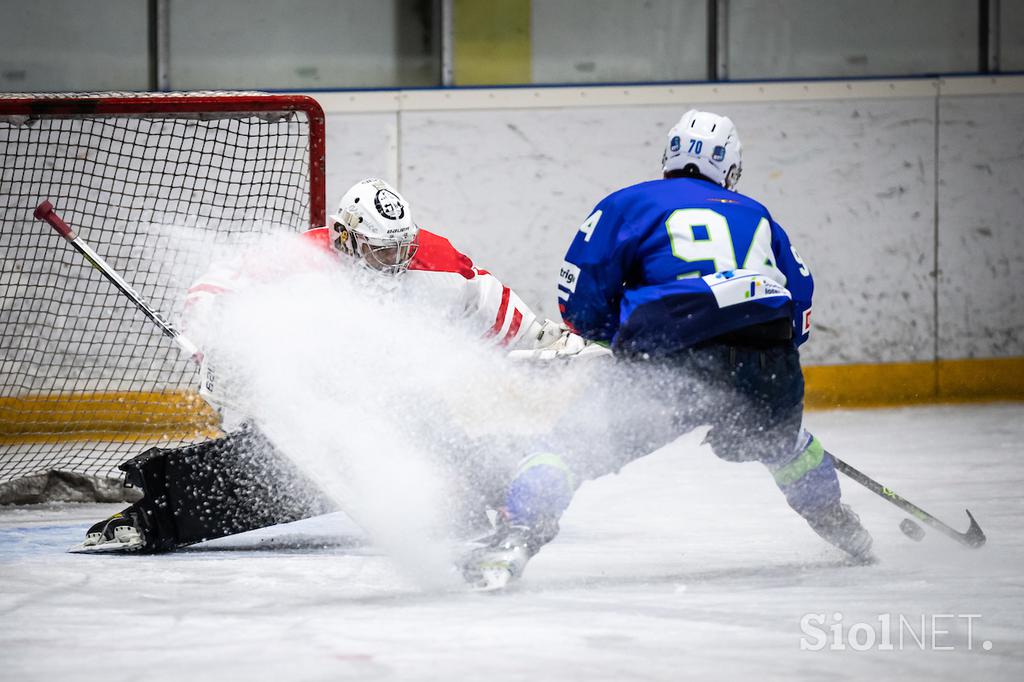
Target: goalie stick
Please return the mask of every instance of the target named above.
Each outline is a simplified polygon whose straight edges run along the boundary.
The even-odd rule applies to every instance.
[[[142,312],[194,362],[200,366],[200,396],[219,412],[221,406],[232,406],[229,402],[215,393],[215,376],[209,362],[196,344],[183,334],[154,309],[108,264],[87,244],[77,236],[70,226],[57,214],[49,201],[44,201],[34,210],[34,217],[46,222],[66,240]],[[341,491],[341,495],[329,495],[342,510],[359,525],[365,528],[373,527],[361,522],[362,514],[342,501],[355,499],[344,481],[335,476],[329,478],[331,490]],[[323,475],[314,478],[323,479]]]
[[[154,309],[108,264],[86,243],[69,226],[55,211],[50,201],[45,200],[34,210],[34,217],[47,223],[79,252],[97,270],[123,294],[187,355],[200,367],[200,395],[217,408],[210,399],[215,393],[215,375],[198,346],[183,334]]]
[[[969,510],[965,510],[970,520],[970,525],[967,531],[962,534],[922,509],[902,497],[889,488],[879,483],[830,453],[829,454],[836,469],[924,523],[962,544],[972,548],[979,548],[985,544],[987,537]],[[904,533],[918,541],[924,533],[917,524],[909,519],[905,519],[900,526]]]

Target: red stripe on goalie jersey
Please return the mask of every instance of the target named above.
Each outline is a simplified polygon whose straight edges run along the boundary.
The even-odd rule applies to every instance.
[[[212,296],[216,296],[229,290],[227,288],[206,283],[198,283],[188,289],[184,300],[183,311],[187,314],[197,303],[200,298],[203,298],[202,294],[207,294]]]
[[[211,284],[204,283],[200,283],[193,286],[188,289],[188,294],[201,293],[219,294],[228,290],[223,287]]]
[[[501,343],[503,345],[507,345],[514,340],[520,328],[523,317],[522,313],[517,308],[513,314],[512,322],[508,331]]]
[[[486,336],[493,336],[500,332],[504,324],[511,292],[507,286],[503,286],[501,300],[495,323],[487,332]]]

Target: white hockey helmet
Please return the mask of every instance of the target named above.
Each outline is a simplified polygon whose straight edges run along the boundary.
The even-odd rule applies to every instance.
[[[708,112],[689,110],[669,132],[663,157],[663,172],[686,169],[692,166],[702,175],[730,190],[735,188],[742,170],[742,146],[733,122],[727,117]]]
[[[339,251],[355,258],[361,264],[386,274],[400,274],[408,268],[417,248],[416,238],[419,230],[411,215],[409,204],[396,189],[386,182],[377,178],[367,178],[352,186],[341,198],[338,213],[329,215],[329,224],[333,246]]]

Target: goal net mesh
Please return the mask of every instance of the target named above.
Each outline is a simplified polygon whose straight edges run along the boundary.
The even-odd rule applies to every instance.
[[[189,284],[206,267],[202,253],[274,229],[303,230],[311,225],[311,191],[323,185],[322,164],[311,164],[311,134],[322,134],[322,125],[311,126],[311,110],[274,102],[307,99],[266,96],[206,96],[181,96],[0,96],[0,502],[44,500],[55,485],[46,472],[64,472],[60,480],[119,480],[117,464],[153,445],[172,446],[216,436],[216,416],[194,392],[197,369],[155,326],[46,224],[33,219],[34,208],[48,199],[63,219],[156,309],[175,319]],[[69,496],[58,484],[55,496]],[[204,112],[204,100],[215,104]]]

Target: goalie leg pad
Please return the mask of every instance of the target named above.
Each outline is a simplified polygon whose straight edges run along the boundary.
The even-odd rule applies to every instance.
[[[195,543],[322,514],[334,510],[325,496],[252,425],[245,426],[224,438],[176,449],[152,448],[121,465],[128,483],[143,490],[144,499],[136,504],[144,529],[145,549],[149,551],[165,551]]]

